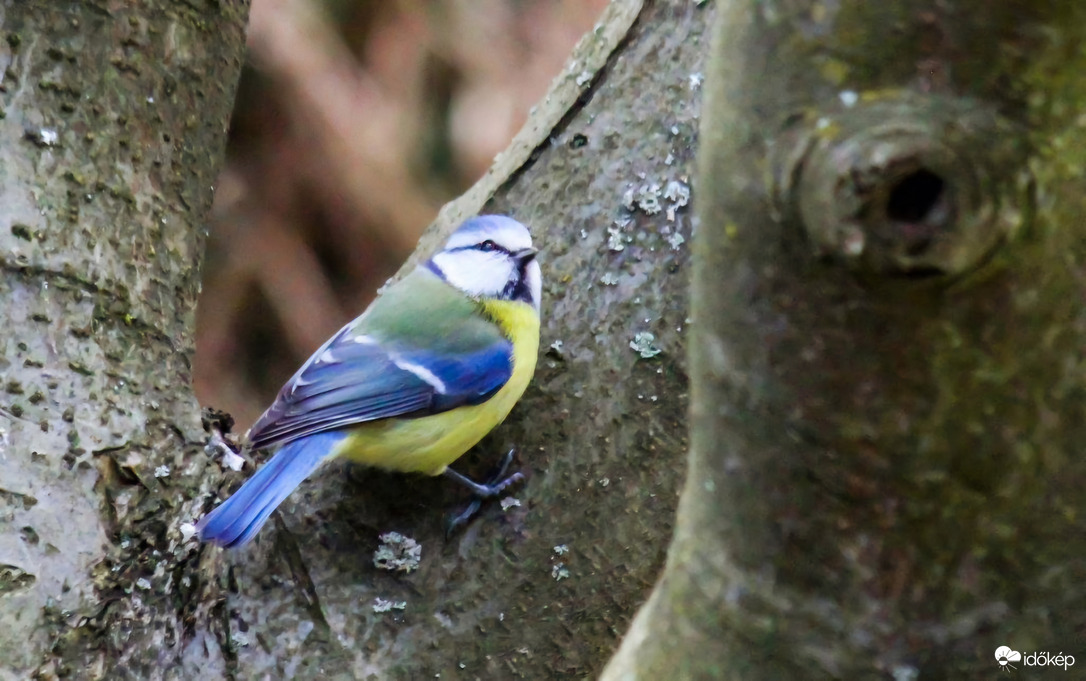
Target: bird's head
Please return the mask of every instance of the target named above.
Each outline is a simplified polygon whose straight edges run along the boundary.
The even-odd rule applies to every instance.
[[[539,312],[541,292],[541,272],[528,228],[508,216],[486,215],[468,219],[452,235],[441,249],[425,265],[448,283],[474,298],[509,300],[529,303]]]

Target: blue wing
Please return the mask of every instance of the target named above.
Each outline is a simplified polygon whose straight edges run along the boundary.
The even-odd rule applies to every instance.
[[[250,430],[249,438],[254,449],[358,423],[396,416],[421,416],[485,401],[507,382],[512,372],[512,344],[499,334],[480,347],[465,347],[465,343],[437,342],[437,347],[422,349],[403,342],[381,341],[362,332],[354,322],[343,329],[318,350],[283,388],[275,401]]]

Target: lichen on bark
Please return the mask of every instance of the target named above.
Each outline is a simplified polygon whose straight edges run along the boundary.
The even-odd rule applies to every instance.
[[[247,2],[218,1],[201,10],[174,3],[7,3],[0,10],[0,289],[0,377],[0,594],[0,678],[76,676],[81,678],[162,677],[170,672],[163,662],[183,641],[191,583],[184,573],[193,551],[182,546],[178,525],[194,509],[203,480],[198,409],[189,389],[193,311],[198,290],[204,214],[210,203],[242,53]]]
[[[534,381],[508,420],[456,469],[480,477],[510,446],[518,449],[517,464],[529,481],[512,493],[521,503],[504,511],[493,504],[462,533],[445,540],[442,517],[465,502],[460,491],[442,481],[328,465],[283,504],[281,525],[266,528],[254,546],[233,554],[206,551],[226,594],[223,618],[194,638],[214,653],[193,652],[192,663],[207,663],[222,649],[236,656],[229,664],[240,677],[275,676],[354,678],[543,678],[592,676],[601,667],[659,571],[673,516],[685,451],[688,244],[694,230],[689,197],[708,9],[683,0],[646,2],[617,1],[576,52],[518,139],[478,186],[442,212],[438,227],[424,236],[416,256],[428,253],[458,220],[480,211],[509,213],[529,226],[541,251],[544,282],[542,354]],[[395,530],[422,544],[421,567],[409,575],[390,575],[371,567],[380,534]],[[646,359],[629,345],[641,332],[653,333],[660,355]],[[404,611],[373,612],[376,599],[406,603]]]
[[[768,3],[738,0],[721,3],[709,74],[697,182],[700,221],[692,305],[697,326],[692,345],[692,454],[665,574],[603,678],[817,679],[990,678],[999,667],[992,654],[1001,644],[1025,651],[1073,651],[1084,623],[1086,553],[1079,525],[1086,508],[1081,442],[1086,435],[1083,288],[1083,186],[1080,162],[1084,8],[1066,3],[894,2]],[[1000,136],[975,140],[970,163],[935,163],[915,147],[862,146],[814,161],[836,165],[829,182],[793,183],[775,172],[808,151],[788,148],[797,127],[836,136],[835,121],[874,128],[894,118],[884,105],[897,100],[983,111]],[[941,238],[965,258],[911,271],[909,248],[921,255]],[[898,211],[889,203],[902,182],[920,170],[939,178]],[[854,260],[873,241],[849,235],[876,226],[892,259]],[[997,180],[975,185],[984,201],[954,203],[976,174]],[[965,243],[986,214],[997,238]],[[928,128],[928,140],[953,142],[954,124]],[[886,170],[893,158],[927,159],[899,174]],[[799,199],[800,209],[790,211],[782,193]],[[955,210],[937,215],[942,198]],[[918,228],[937,240],[915,239]]]

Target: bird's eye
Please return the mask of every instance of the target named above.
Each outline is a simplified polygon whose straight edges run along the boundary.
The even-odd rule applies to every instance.
[[[482,242],[478,245],[478,249],[485,252],[488,252],[496,250],[500,247],[492,240],[487,240]]]

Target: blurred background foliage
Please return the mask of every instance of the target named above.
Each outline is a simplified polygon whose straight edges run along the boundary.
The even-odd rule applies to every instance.
[[[512,138],[560,70],[576,41],[594,25],[607,0],[253,0],[248,37],[249,53],[235,104],[225,166],[218,183],[197,316],[196,391],[201,403],[231,412],[243,433],[301,362],[341,325],[358,314],[409,253],[442,204],[471,186]]]

